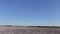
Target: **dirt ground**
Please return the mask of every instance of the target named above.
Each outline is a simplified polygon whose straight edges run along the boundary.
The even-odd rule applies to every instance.
[[[0,34],[60,34],[60,28],[43,28],[31,27],[0,27]]]

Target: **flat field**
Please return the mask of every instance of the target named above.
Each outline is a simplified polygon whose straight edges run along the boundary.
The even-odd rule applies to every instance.
[[[32,27],[0,27],[0,34],[60,34],[60,28],[44,28]]]

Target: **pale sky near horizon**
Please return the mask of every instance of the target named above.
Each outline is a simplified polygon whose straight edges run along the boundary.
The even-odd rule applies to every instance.
[[[34,25],[37,26],[35,25],[42,26],[60,26],[60,0],[0,0],[0,25],[24,25],[22,26]]]

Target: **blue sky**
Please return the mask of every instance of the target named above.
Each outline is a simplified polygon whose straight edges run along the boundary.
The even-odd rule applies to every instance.
[[[60,26],[60,9],[59,11],[60,7],[60,0],[0,0],[0,25],[21,25],[25,26],[29,25],[27,26],[31,25],[35,26],[33,25],[38,26],[36,25],[41,26]]]

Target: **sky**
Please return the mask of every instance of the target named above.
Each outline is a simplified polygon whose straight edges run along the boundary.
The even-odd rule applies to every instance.
[[[0,25],[15,25],[28,26],[60,26],[60,9],[59,11],[60,7],[60,0],[0,0]]]

